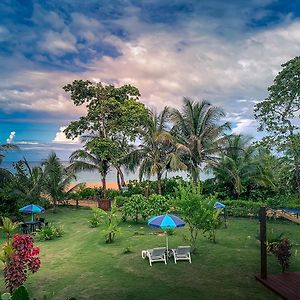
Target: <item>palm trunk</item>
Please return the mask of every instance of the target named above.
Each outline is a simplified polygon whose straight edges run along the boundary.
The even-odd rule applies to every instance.
[[[121,186],[120,177],[119,170],[117,170],[117,182],[119,191],[121,191],[121,187],[123,186]]]
[[[56,213],[57,205],[57,201],[54,197],[53,199],[53,213]]]
[[[157,173],[157,179],[158,193],[160,196],[162,194],[161,181],[162,174],[161,173]]]
[[[126,185],[124,177],[124,174],[121,168],[119,167],[121,166],[115,166],[115,167],[117,171],[117,177],[119,189],[121,190],[121,186],[122,187]]]

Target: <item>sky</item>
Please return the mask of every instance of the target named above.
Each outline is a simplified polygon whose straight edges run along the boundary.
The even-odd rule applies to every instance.
[[[243,133],[259,139],[253,114],[253,105],[267,96],[267,90],[283,63],[300,54],[300,0],[287,1],[283,0],[204,0],[200,1],[182,0],[124,0],[99,0],[95,1],[69,0],[46,1],[2,0],[0,4],[0,143],[16,143],[23,150],[7,154],[6,159],[12,161],[25,157],[32,162],[46,157],[50,150],[56,151],[63,160],[67,160],[70,153],[80,146],[79,142],[66,139],[63,130],[69,123],[84,114],[84,110],[74,106],[62,87],[76,79],[86,79],[119,85],[132,84],[140,89],[142,102],[152,109],[159,111],[166,105],[179,108],[184,96],[199,100],[205,99],[226,111],[226,119],[232,122],[233,133]]]

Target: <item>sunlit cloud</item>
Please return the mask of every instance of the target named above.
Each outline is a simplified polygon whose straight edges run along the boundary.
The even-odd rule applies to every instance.
[[[8,144],[12,143],[15,136],[16,136],[16,132],[14,131],[12,131],[9,136],[6,140],[7,145]]]

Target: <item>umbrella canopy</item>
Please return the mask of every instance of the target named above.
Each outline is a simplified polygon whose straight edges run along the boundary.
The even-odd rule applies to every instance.
[[[185,222],[178,217],[174,215],[165,214],[165,215],[156,216],[149,219],[148,221],[148,225],[152,227],[160,228],[165,229],[172,229],[185,226]]]
[[[33,204],[29,204],[31,205],[28,205],[19,209],[19,211],[24,213],[31,214],[32,214],[32,221],[33,219],[33,214],[38,213],[44,212],[45,210],[44,208],[38,205]]]
[[[164,214],[166,215],[161,215],[153,217],[148,220],[148,225],[151,227],[159,228],[167,230],[168,229],[172,229],[185,226],[185,222],[178,217],[174,215]],[[166,235],[166,246],[168,252],[168,235]]]
[[[220,202],[216,202],[214,206],[214,208],[221,209],[223,209],[227,206],[225,205],[224,204]]]

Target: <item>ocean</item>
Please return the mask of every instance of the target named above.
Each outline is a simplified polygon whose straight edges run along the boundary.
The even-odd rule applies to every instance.
[[[74,183],[91,182],[91,183],[100,182],[101,180],[100,174],[96,171],[81,171],[76,174],[76,180],[74,180]],[[180,176],[187,180],[188,177],[187,172],[168,172],[167,175],[168,178],[173,177]],[[138,171],[134,173],[130,173],[124,172],[125,181],[127,182],[130,180],[138,180]],[[107,182],[115,182],[117,181],[116,176],[116,171],[113,167],[108,174],[107,178]],[[13,162],[4,161],[1,165],[1,168],[4,168],[14,173]],[[29,163],[30,167],[39,166],[40,166],[40,162],[35,161],[31,161],[27,163]],[[66,166],[70,163],[66,161],[62,161],[62,165]],[[157,178],[154,176],[149,179],[155,180]],[[204,175],[202,179],[204,179],[208,177]],[[165,178],[165,174],[164,177],[162,178]]]

